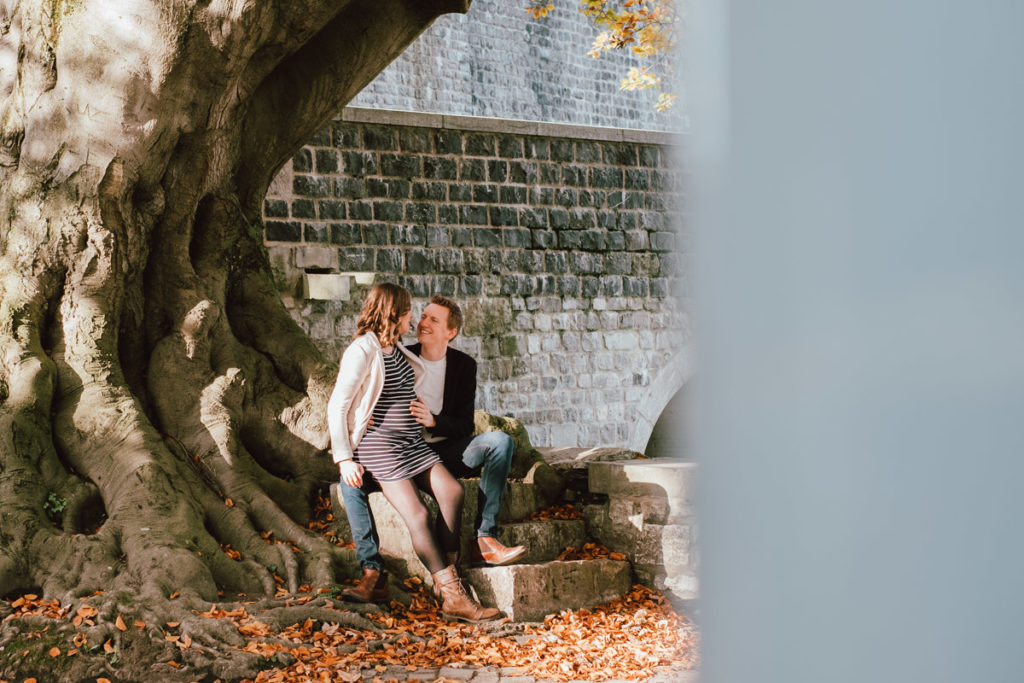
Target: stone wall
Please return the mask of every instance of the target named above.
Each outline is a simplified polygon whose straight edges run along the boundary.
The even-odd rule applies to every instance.
[[[611,51],[596,59],[586,55],[598,31],[572,2],[557,3],[556,10],[543,20],[532,20],[524,9],[527,3],[504,0],[474,0],[467,15],[444,14],[350,103],[358,107],[479,116],[668,131],[681,129],[685,104],[681,99],[670,115],[653,110],[658,91],[619,91],[620,81],[630,67],[644,64],[627,50]]]
[[[682,258],[673,224],[680,201],[680,172],[670,161],[669,134],[503,120],[348,109],[310,141],[279,174],[265,200],[265,236],[280,288],[297,321],[332,359],[348,344],[369,279],[397,281],[413,291],[417,311],[434,292],[455,297],[466,309],[466,329],[453,343],[479,360],[477,408],[522,419],[535,445],[586,446],[632,445],[641,450],[661,410],[686,378],[689,330],[683,304]],[[323,299],[312,298],[325,272],[332,283]]]

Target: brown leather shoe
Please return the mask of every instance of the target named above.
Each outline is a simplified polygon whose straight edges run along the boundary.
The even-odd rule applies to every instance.
[[[468,593],[453,564],[438,572],[432,575],[434,582],[433,593],[442,600],[442,616],[448,619],[452,619],[470,623],[477,623],[489,621],[502,616],[501,612],[495,608],[484,608]]]
[[[386,602],[389,598],[389,588],[386,572],[370,568],[363,568],[363,576],[355,586],[343,590],[342,595],[344,599],[362,603],[373,603]]]
[[[484,562],[490,565],[501,566],[511,563],[526,553],[527,548],[523,546],[506,547],[495,538],[482,536],[477,538],[477,542],[473,548],[472,557],[475,562]]]

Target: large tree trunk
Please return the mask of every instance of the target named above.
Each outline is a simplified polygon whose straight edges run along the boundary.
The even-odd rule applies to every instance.
[[[301,583],[325,584],[350,563],[350,555],[305,529],[312,497],[338,475],[326,454],[325,405],[336,371],[293,322],[276,295],[262,238],[260,207],[268,184],[284,162],[440,13],[467,10],[469,0],[0,0],[0,518],[0,595],[27,589],[67,602],[101,589],[108,596],[141,596],[147,605],[163,605],[177,591],[193,606],[216,600],[219,592],[274,593],[276,572],[293,592]],[[232,561],[220,548],[227,543],[243,555]],[[52,524],[53,513],[64,504],[59,525]]]

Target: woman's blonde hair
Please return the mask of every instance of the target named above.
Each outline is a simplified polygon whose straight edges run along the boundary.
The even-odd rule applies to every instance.
[[[354,338],[370,332],[376,335],[382,346],[392,346],[398,340],[397,327],[398,320],[411,309],[411,293],[406,289],[396,284],[384,282],[374,285],[368,294],[361,310]]]

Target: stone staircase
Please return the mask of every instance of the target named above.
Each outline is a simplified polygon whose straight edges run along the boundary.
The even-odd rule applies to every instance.
[[[568,609],[577,609],[607,602],[629,591],[633,583],[629,562],[604,559],[567,561],[554,561],[567,547],[581,547],[587,538],[583,519],[518,521],[548,505],[532,483],[510,480],[503,501],[498,539],[506,545],[526,545],[529,551],[515,564],[502,567],[466,565],[475,536],[474,516],[478,499],[478,479],[460,479],[466,493],[461,537],[463,541],[461,556],[465,559],[460,571],[484,605],[499,607],[512,621],[541,621],[546,615]],[[394,573],[421,577],[429,586],[431,577],[416,556],[405,524],[380,492],[370,494],[370,506],[376,520],[385,562]],[[342,501],[335,485],[331,491],[337,533],[344,538],[350,536]],[[438,514],[433,500],[424,494],[424,499],[433,516]]]
[[[508,481],[500,516],[499,540],[506,545],[527,545],[528,553],[516,564],[504,567],[466,566],[475,536],[474,518],[478,500],[478,479],[460,479],[466,493],[461,536],[463,565],[459,570],[485,605],[499,607],[512,621],[539,621],[549,614],[601,604],[628,592],[635,579],[687,601],[696,598],[696,529],[691,500],[696,464],[670,459],[639,459],[636,453],[622,449],[539,448],[538,453],[567,484],[556,500],[552,500],[550,487],[538,486],[528,479]],[[393,574],[421,577],[429,586],[431,578],[416,556],[405,524],[380,492],[370,495],[370,505],[378,526],[382,553]],[[615,552],[624,554],[628,561],[605,559],[555,561],[564,550],[594,540]],[[574,502],[584,519],[520,521],[554,502]],[[351,536],[340,495],[335,485],[331,492],[337,533],[343,538]],[[438,510],[433,500],[422,496],[434,516]]]

